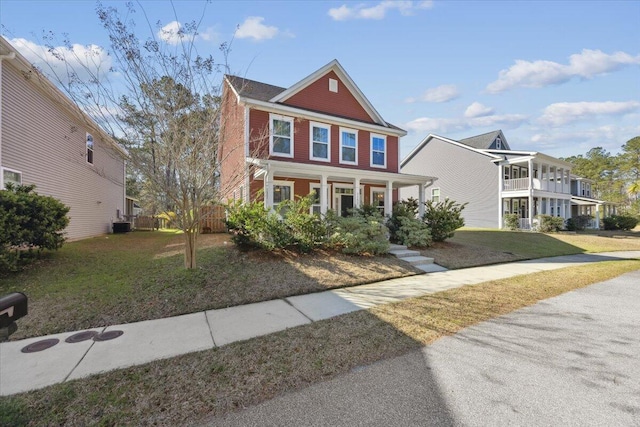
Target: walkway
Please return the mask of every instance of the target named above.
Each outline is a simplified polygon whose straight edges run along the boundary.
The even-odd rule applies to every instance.
[[[640,258],[640,250],[594,254],[580,254],[433,273],[385,281],[347,288],[174,317],[91,329],[99,333],[122,331],[122,335],[106,341],[87,340],[74,343],[64,341],[78,332],[70,332],[0,344],[0,395],[9,395],[95,374],[216,347],[355,311],[449,289],[527,274],[602,261]],[[31,353],[22,353],[22,348],[45,339],[56,339],[60,342],[47,350]]]

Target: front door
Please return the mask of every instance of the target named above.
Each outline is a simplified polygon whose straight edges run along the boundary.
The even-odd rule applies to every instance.
[[[349,215],[349,210],[353,208],[353,195],[351,194],[341,194],[340,197],[340,208],[341,216],[345,217]]]

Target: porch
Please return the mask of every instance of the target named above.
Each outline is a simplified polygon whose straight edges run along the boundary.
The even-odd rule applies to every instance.
[[[384,216],[391,215],[395,189],[411,186],[418,186],[419,215],[424,214],[425,189],[438,178],[428,176],[414,175],[330,166],[251,158],[247,160],[255,169],[253,176],[254,182],[261,181],[265,206],[272,208],[285,199],[292,199],[294,195],[303,196],[310,194],[314,195],[315,201],[311,211],[325,215],[330,208],[340,215],[345,215],[350,208],[357,208],[366,203],[377,206]]]
[[[535,230],[537,227],[536,215],[547,215],[561,217],[566,220],[571,216],[571,201],[569,198],[547,197],[538,197],[523,197],[503,198],[502,205],[501,226],[505,227],[504,217],[508,214],[514,214],[518,215],[519,228],[522,230]]]
[[[501,181],[500,190],[504,192],[529,191],[533,190],[551,193],[567,194],[571,194],[571,165],[563,161],[546,156],[539,153],[536,153],[528,156],[514,157],[501,161],[501,170],[500,177]]]

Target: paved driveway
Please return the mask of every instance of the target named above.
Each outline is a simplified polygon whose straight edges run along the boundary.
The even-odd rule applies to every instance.
[[[551,426],[640,426],[640,270],[612,280],[559,296],[494,320],[469,328],[454,336],[443,338],[422,350],[356,370],[339,378],[255,406],[222,420],[212,420],[210,425],[247,426],[353,426],[366,425],[385,426],[436,425],[503,426],[526,425]]]

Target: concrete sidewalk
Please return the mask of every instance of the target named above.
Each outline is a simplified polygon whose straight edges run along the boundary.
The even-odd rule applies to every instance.
[[[0,395],[10,395],[104,372],[207,349],[267,334],[383,304],[464,286],[526,274],[603,261],[640,258],[640,250],[592,254],[581,254],[440,272],[389,280],[370,284],[203,312],[174,317],[92,329],[97,332],[122,331],[122,335],[111,340],[103,341],[88,340],[76,343],[68,343],[64,340],[78,332],[71,332],[4,343],[0,345]],[[59,339],[59,344],[40,352],[22,353],[22,348],[44,339]]]

